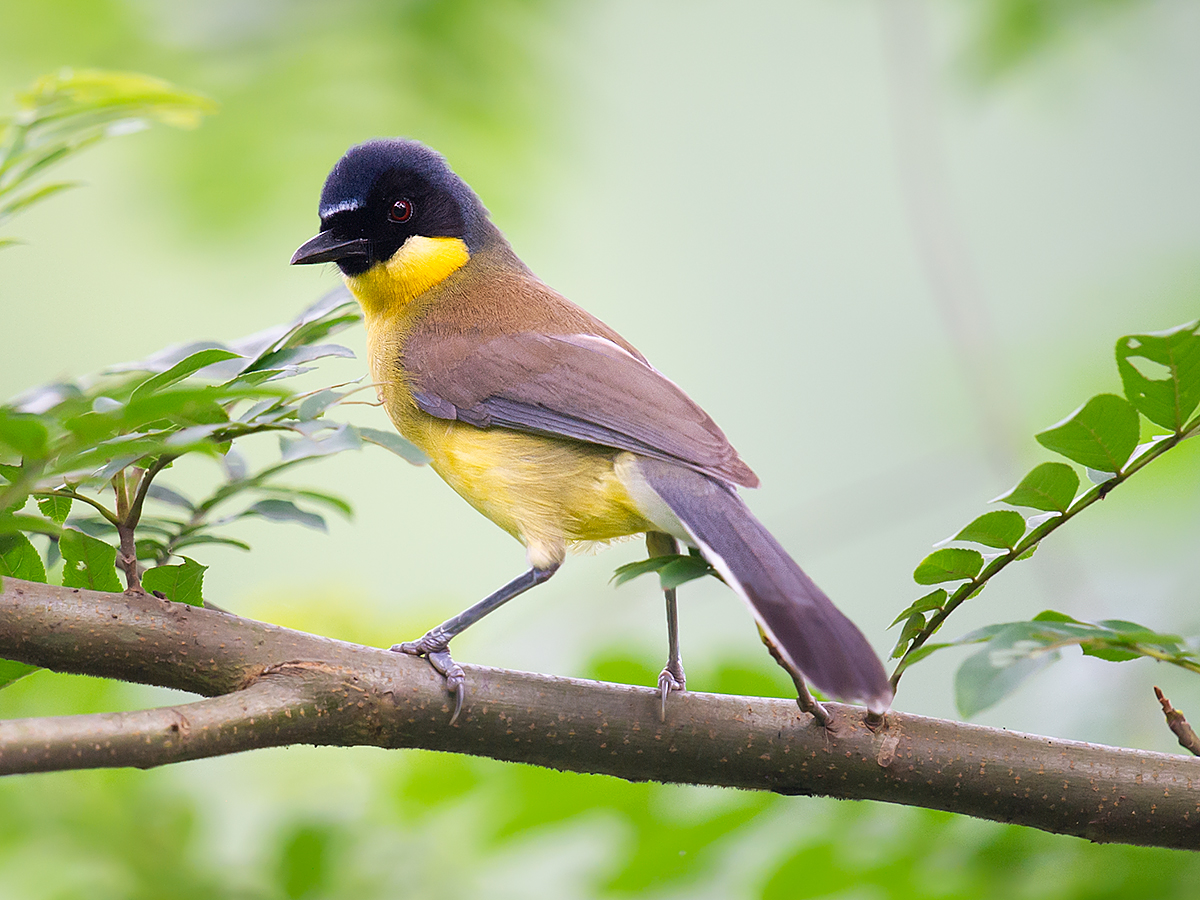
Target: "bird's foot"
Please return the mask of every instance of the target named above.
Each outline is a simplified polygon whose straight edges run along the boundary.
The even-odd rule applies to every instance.
[[[399,643],[391,647],[392,651],[414,656],[424,656],[433,668],[444,677],[447,690],[455,695],[454,707],[449,724],[454,725],[461,711],[465,696],[465,672],[452,658],[448,649],[448,640],[435,628],[416,641]]]
[[[665,721],[667,698],[671,692],[685,692],[686,678],[681,663],[675,661],[669,663],[661,672],[658,679],[658,685],[661,695],[660,720]]]

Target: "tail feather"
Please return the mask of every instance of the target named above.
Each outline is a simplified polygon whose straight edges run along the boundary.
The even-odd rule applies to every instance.
[[[837,609],[822,590],[808,577],[762,524],[755,519],[733,488],[695,471],[660,461],[640,458],[637,464],[645,481],[672,512],[707,559],[748,603],[757,619],[786,657],[809,681],[822,691],[882,713],[889,707],[893,692],[880,660],[859,629]]]

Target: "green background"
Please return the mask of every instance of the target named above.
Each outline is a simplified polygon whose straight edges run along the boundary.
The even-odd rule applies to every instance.
[[[919,593],[910,572],[934,542],[952,534],[1045,454],[1031,438],[1096,392],[1120,390],[1111,353],[1117,335],[1175,326],[1200,309],[1200,14],[1190,2],[753,2],[740,4],[459,0],[452,2],[0,2],[0,86],[6,93],[64,65],[142,70],[210,94],[223,109],[195,132],[153,131],[112,141],[69,165],[86,187],[47,202],[5,229],[28,243],[0,252],[0,396],[198,337],[231,339],[283,320],[339,282],[333,267],[288,269],[289,254],[317,228],[316,198],[327,169],[352,142],[401,133],[433,144],[477,190],[524,260],[548,282],[619,330],[711,412],[764,482],[748,502],[884,654],[895,639],[883,626]],[[1189,854],[1110,848],[906,808],[615,782],[431,754],[297,748],[139,771],[22,776],[0,783],[0,897],[226,897],[989,897],[1191,896],[1199,873]],[[322,533],[264,523],[243,528],[256,552],[209,551],[206,596],[242,614],[378,646],[414,636],[521,571],[522,549],[456,497],[433,474],[369,449],[312,466],[305,480],[350,498],[358,514]],[[1198,451],[1187,444],[1101,503],[956,615],[946,636],[1053,607],[1083,619],[1130,618],[1160,630],[1196,634]],[[666,653],[660,598],[650,578],[613,590],[611,569],[643,553],[634,542],[572,560],[554,580],[455,642],[457,656],[475,663],[651,684]],[[976,721],[1063,737],[1173,750],[1149,686],[1159,682],[1180,708],[1200,717],[1200,685],[1188,674],[1142,661],[1118,666],[1071,654]],[[682,589],[681,629],[691,689],[787,694],[741,603],[714,581]],[[107,710],[186,700],[181,695],[41,672],[0,693],[0,716]],[[907,673],[897,708],[954,717],[951,677],[963,654],[947,651]],[[323,383],[362,375],[362,332],[347,336],[361,357],[321,367]],[[185,488],[207,477],[201,463],[172,482]],[[359,422],[387,428],[381,411],[362,407]]]

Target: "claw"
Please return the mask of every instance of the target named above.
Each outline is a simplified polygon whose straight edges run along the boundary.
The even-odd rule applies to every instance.
[[[462,709],[465,697],[465,681],[460,681],[454,686],[455,702],[453,711],[449,721],[449,725],[453,726],[456,722],[459,715]],[[449,687],[449,678],[446,685]]]
[[[665,721],[667,698],[671,692],[683,692],[685,688],[685,681],[681,667],[678,672],[673,672],[670,666],[662,670],[658,680],[658,684],[661,694],[660,721]]]
[[[392,646],[391,650],[409,655],[426,657],[432,668],[444,677],[447,690],[455,695],[455,702],[449,724],[454,725],[463,707],[465,696],[465,672],[452,658],[448,649],[448,642],[431,632],[416,641],[400,643]]]

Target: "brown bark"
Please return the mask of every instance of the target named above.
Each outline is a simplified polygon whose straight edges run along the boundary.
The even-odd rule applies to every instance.
[[[424,661],[381,650],[321,638],[217,612],[142,596],[97,593],[4,579],[0,603],[0,656],[50,668],[183,689],[212,698],[144,712],[0,721],[0,773],[114,766],[145,767],[269,746],[308,744],[427,748],[640,780],[692,783],[886,801],[946,810],[1105,841],[1195,849],[1200,847],[1200,759],[1052,739],[894,712],[873,732],[860,708],[828,703],[834,726],[824,729],[786,700],[688,693],[671,696],[663,723],[657,690],[467,666],[467,702],[457,723],[449,726],[450,696]]]

